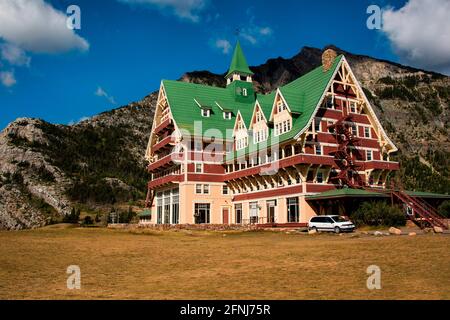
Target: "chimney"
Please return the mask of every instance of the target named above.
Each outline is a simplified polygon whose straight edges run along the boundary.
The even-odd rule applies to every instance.
[[[337,52],[331,49],[328,49],[324,51],[322,55],[322,60],[323,72],[327,72],[332,66],[334,61],[337,56]]]

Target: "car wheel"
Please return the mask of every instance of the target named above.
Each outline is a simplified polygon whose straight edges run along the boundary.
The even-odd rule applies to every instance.
[[[338,234],[341,232],[341,231],[339,227],[335,227],[334,230],[335,233]]]

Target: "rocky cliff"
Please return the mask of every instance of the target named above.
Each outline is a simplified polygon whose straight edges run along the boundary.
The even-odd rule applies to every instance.
[[[81,205],[99,210],[118,203],[142,200],[145,195],[145,185],[148,178],[145,169],[144,153],[151,127],[157,93],[153,93],[140,101],[98,115],[90,119],[71,126],[55,125],[36,119],[20,118],[9,125],[0,133],[0,229],[16,229],[38,227],[54,221],[69,213],[72,207]],[[364,56],[355,55],[330,46],[339,53],[344,53],[388,133],[400,149],[398,157],[402,164],[402,168],[397,177],[410,189],[448,193],[450,189],[449,172],[450,143],[449,138],[449,121],[450,77]],[[255,73],[255,86],[259,92],[268,92],[303,75],[321,63],[322,50],[305,46],[296,56],[289,59],[279,58],[268,60],[265,64],[251,68]],[[223,76],[204,71],[185,73],[180,80],[219,86],[225,86]]]

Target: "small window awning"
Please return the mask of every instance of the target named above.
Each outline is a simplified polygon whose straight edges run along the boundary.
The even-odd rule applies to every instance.
[[[198,107],[203,110],[212,110],[212,106],[208,104],[203,101],[202,101],[198,98],[194,98],[194,100]]]
[[[219,107],[220,110],[224,112],[228,112],[233,114],[233,110],[230,108],[225,107],[223,103],[216,101],[215,100],[215,104]]]
[[[150,217],[151,215],[151,214],[150,210],[146,210],[142,211],[138,216],[141,218],[142,217]]]

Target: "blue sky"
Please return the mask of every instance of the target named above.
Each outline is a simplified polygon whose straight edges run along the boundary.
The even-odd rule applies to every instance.
[[[323,47],[330,43],[348,51],[446,72],[450,61],[445,60],[447,47],[437,48],[443,56],[439,65],[427,66],[422,58],[410,54],[419,52],[408,36],[411,27],[405,23],[398,25],[399,17],[407,20],[418,15],[421,8],[405,10],[408,1],[361,0],[339,1],[289,1],[231,0],[225,1],[203,0],[44,0],[1,0],[0,8],[0,129],[18,117],[38,117],[54,123],[67,124],[140,99],[158,88],[161,79],[178,79],[185,71],[204,70],[221,73],[226,71],[236,39],[235,30],[240,29],[240,40],[250,65],[258,65],[273,57],[292,57],[304,46]],[[367,7],[375,3],[392,15],[386,24],[386,30],[370,30],[366,27]],[[61,20],[70,4],[78,5],[81,10],[81,30],[70,31]],[[43,16],[28,18],[30,1],[35,7],[32,11]],[[56,22],[52,28],[48,28],[49,20]],[[450,0],[431,0],[446,4]],[[448,15],[450,6],[443,11]],[[23,7],[14,6],[18,1]],[[448,36],[448,29],[442,39]],[[427,47],[435,45],[426,42]],[[418,18],[427,20],[427,16]],[[435,28],[442,28],[442,23]]]

